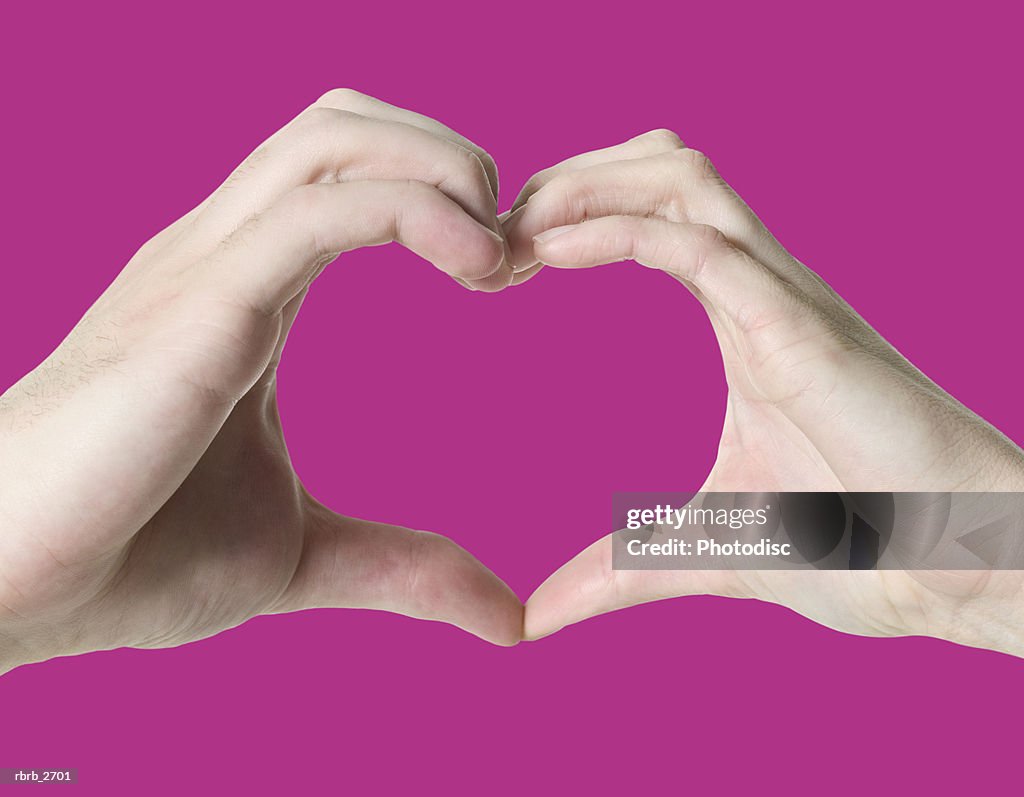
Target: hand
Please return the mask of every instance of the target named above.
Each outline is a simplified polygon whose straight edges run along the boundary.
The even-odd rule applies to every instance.
[[[375,608],[452,623],[493,642],[510,646],[521,638],[522,605],[510,589],[479,562],[445,537],[338,516],[307,495],[291,466],[278,415],[275,374],[289,330],[311,282],[337,253],[397,240],[474,289],[499,290],[512,280],[496,215],[497,172],[488,154],[435,121],[348,91],[330,92],[257,150],[208,200],[145,245],[55,352],[0,399],[0,670],[54,656],[122,646],[166,647],[205,637],[259,614],[326,606]]]
[[[702,301],[721,347],[730,394],[718,457],[702,491],[1002,491],[1024,489],[1024,455],[1015,445],[932,383],[887,343],[817,276],[785,251],[717,173],[705,156],[686,147],[669,131],[655,131],[614,147],[574,158],[532,177],[504,222],[518,284],[543,267],[580,268],[629,259],[665,271]],[[778,602],[833,628],[865,635],[928,634],[1024,654],[1024,580],[1019,572],[932,574],[885,571],[833,572],[748,572],[614,571],[611,566],[611,537],[602,538],[550,577],[527,602],[525,637],[538,638],[590,616],[642,602],[700,592]]]

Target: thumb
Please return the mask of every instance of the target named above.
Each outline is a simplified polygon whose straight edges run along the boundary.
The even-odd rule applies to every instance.
[[[728,597],[753,597],[736,571],[687,571],[615,570],[612,565],[613,535],[607,535],[594,543],[563,565],[540,585],[526,603],[523,638],[532,641],[551,634],[566,626],[594,616],[639,604],[675,597],[706,594]]]
[[[445,536],[340,516],[317,504],[311,510],[302,557],[289,587],[272,612],[279,613],[311,608],[361,608],[388,611],[412,617],[449,623],[497,645],[512,646],[521,641],[523,606],[513,591],[471,554]]]

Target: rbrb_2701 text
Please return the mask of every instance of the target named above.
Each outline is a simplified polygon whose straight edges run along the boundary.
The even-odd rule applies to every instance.
[[[19,770],[11,775],[13,782],[73,782],[75,779],[71,771],[67,770]]]

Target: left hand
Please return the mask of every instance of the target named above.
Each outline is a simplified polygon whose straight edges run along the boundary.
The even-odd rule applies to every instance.
[[[789,254],[719,175],[705,156],[687,148],[669,131],[655,131],[612,148],[582,155],[538,174],[527,185],[504,224],[518,283],[538,272],[541,263],[560,268],[584,268],[627,259],[666,272],[696,295],[706,310],[722,351],[729,394],[718,458],[701,491],[738,492],[998,491],[1024,489],[1024,452],[929,380],[880,336],[819,277]],[[781,603],[834,628],[870,635],[927,634],[1023,653],[1019,572],[1005,571],[947,578],[895,571],[788,572],[784,571],[613,571],[610,537],[604,537],[553,574],[527,602],[526,638],[539,637],[595,614],[651,600],[695,593],[757,598]]]

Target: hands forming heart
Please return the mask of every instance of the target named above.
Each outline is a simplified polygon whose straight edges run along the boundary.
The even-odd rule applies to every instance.
[[[1024,490],[1024,455],[1015,445],[936,386],[895,351],[817,276],[787,253],[705,159],[667,131],[654,131],[607,149],[579,155],[531,177],[508,214],[497,215],[497,168],[484,150],[428,118],[344,89],[328,93],[252,154],[209,199],[147,243],[53,354],[0,398],[0,671],[55,656],[116,647],[167,647],[206,637],[258,615],[325,606],[374,608],[451,623],[501,646],[540,637],[595,614],[666,597],[703,593],[774,600],[837,629],[872,635],[928,634],[1021,654],[1021,574],[1007,571],[926,584],[902,572],[615,571],[609,538],[601,539],[553,574],[524,605],[500,579],[446,537],[336,515],[306,492],[292,468],[277,413],[276,372],[289,330],[311,284],[331,260],[350,249],[399,241],[472,290],[498,291],[523,282],[543,267],[584,268],[626,259],[664,271],[701,300],[720,343],[730,391],[718,460],[702,489],[730,491]]]

